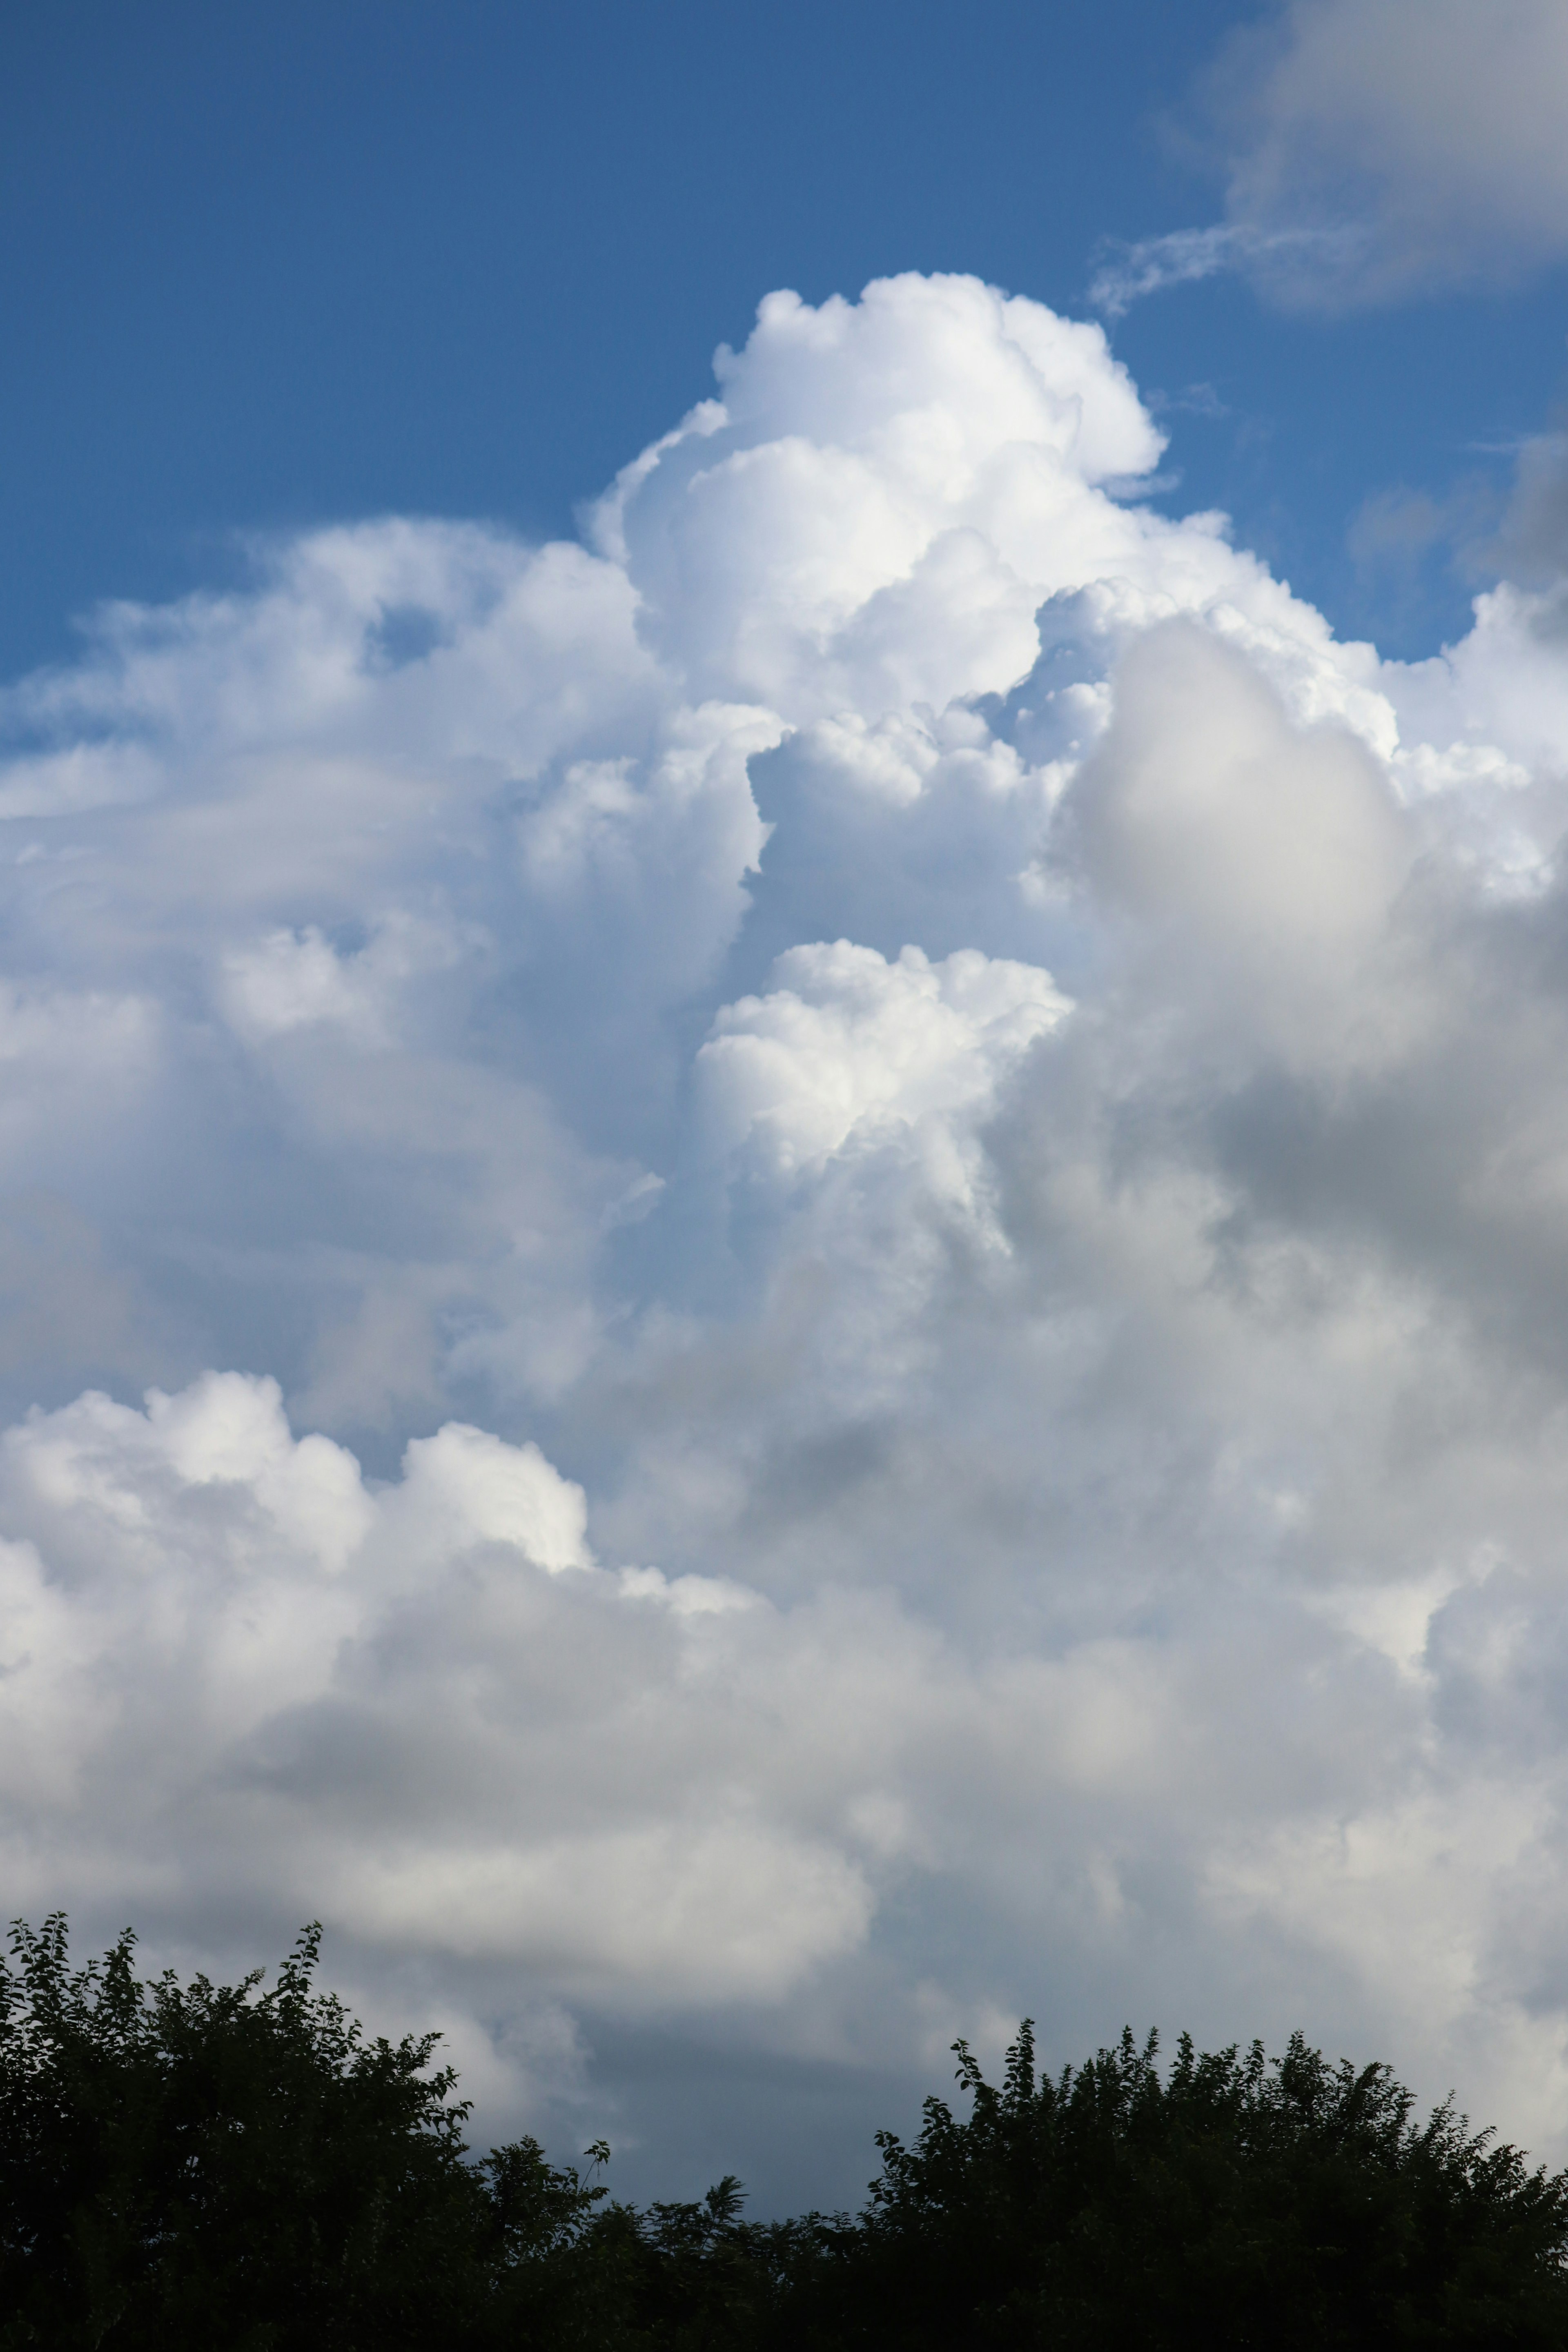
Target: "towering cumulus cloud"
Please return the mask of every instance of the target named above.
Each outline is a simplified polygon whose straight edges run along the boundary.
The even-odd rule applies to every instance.
[[[323,1915],[350,1989],[416,1984],[485,2097],[541,2116],[597,2062],[597,2099],[637,2123],[637,2051],[676,2034],[697,2080],[761,2063],[908,2070],[1032,2006],[1061,2044],[1148,2019],[1370,2044],[1547,2150],[1568,2137],[1568,918],[1555,854],[1568,800],[1568,681],[1557,584],[1499,588],[1450,654],[1410,668],[1342,643],[1207,516],[1171,523],[1129,499],[1162,445],[1100,332],[964,279],[908,277],[814,309],[775,293],[710,399],[623,472],[572,545],[529,546],[481,528],[387,520],[267,548],[246,592],[100,614],[79,663],[7,689],[0,787],[0,1852],[12,1910],[66,1904],[89,1934],[135,1918],[158,1951],[225,1960]]]

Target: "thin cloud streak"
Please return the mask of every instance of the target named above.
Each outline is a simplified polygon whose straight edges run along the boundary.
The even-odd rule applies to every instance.
[[[1233,273],[1268,282],[1323,267],[1340,267],[1364,241],[1364,232],[1344,224],[1317,227],[1264,229],[1239,223],[1220,223],[1129,243],[1109,241],[1101,247],[1089,289],[1089,303],[1099,313],[1113,320],[1123,317],[1134,303],[1173,288],[1199,282],[1217,275]]]

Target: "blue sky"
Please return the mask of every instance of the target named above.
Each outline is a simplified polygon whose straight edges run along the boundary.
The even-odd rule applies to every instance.
[[[146,11],[80,5],[14,15],[0,98],[0,300],[6,323],[0,480],[0,669],[12,674],[68,649],[71,619],[104,596],[167,594],[223,570],[232,534],[384,511],[491,516],[525,530],[556,533],[624,459],[703,392],[712,346],[742,340],[760,293],[788,285],[813,301],[903,268],[965,269],[1064,309],[1081,307],[1100,241],[1143,238],[1213,217],[1219,173],[1200,88],[1225,36],[1258,10],[1111,0],[1093,8],[993,1],[979,14],[922,0],[861,0],[861,5],[516,5],[203,7],[164,1]],[[1436,493],[1507,471],[1497,449],[1547,423],[1564,387],[1561,278],[1500,296],[1482,289],[1333,319],[1284,319],[1233,282],[1144,302],[1119,325],[1116,343],[1146,389],[1176,396],[1207,383],[1224,415],[1174,411],[1172,507],[1224,506],[1240,532],[1343,627],[1421,651],[1463,627],[1471,586],[1436,558],[1415,587],[1397,566],[1355,563],[1345,541],[1363,500],[1399,485]]]
[[[486,2130],[612,2142],[624,2194],[689,2194],[734,2169],[766,2210],[856,2199],[878,2124],[907,2125],[962,2033],[990,2061],[1029,2012],[1053,2061],[1147,2025],[1374,2053],[1554,2159],[1568,2151],[1568,449],[1561,425],[1568,255],[1568,24],[1557,0],[1294,0],[1277,8],[358,6],[13,10],[0,42],[0,1867],[9,1907],[101,1939],[133,1919],[152,1962],[243,1969],[321,1916],[331,1977],[377,2027],[439,2026]]]

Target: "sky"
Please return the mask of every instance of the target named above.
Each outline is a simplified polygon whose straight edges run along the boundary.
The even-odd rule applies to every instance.
[[[689,2195],[734,2170],[764,2211],[858,2201],[879,2125],[909,2126],[963,2033],[990,2063],[1026,2012],[1054,2062],[1146,2027],[1378,2056],[1553,2162],[1568,2159],[1568,902],[1560,849],[1568,806],[1568,20],[1546,0],[1299,0],[1286,8],[342,5],[14,11],[0,58],[0,1877],[9,1915],[68,1909],[81,1949],[133,1923],[150,1963],[237,1972],[323,1920],[327,1975],[377,2027],[439,2026],[487,2135],[532,2129],[562,2158],[604,2136],[622,2194]]]

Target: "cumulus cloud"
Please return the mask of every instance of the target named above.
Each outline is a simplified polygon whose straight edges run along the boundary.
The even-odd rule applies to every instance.
[[[1355,307],[1447,289],[1510,283],[1568,256],[1568,170],[1563,133],[1568,119],[1568,26],[1552,0],[1289,0],[1262,22],[1231,34],[1206,80],[1209,137],[1227,183],[1224,222],[1107,248],[1100,257],[1090,299],[1112,317],[1143,296],[1226,270],[1238,270],[1285,308]]]
[[[351,1990],[441,2016],[500,2121],[595,2111],[635,2137],[675,2035],[731,2161],[754,2162],[746,2068],[839,2086],[847,2168],[785,2193],[852,2195],[864,2167],[858,2068],[897,2084],[1029,2006],[1064,2053],[1131,2018],[1373,2045],[1548,2150],[1568,2142],[1564,1474],[1568,1408],[1563,836],[1568,752],[1560,589],[1543,557],[1482,600],[1462,644],[1409,667],[1342,642],[1207,515],[1173,524],[1123,497],[1162,443],[1100,332],[965,279],[901,278],[817,308],[775,294],[708,400],[621,473],[573,546],[531,547],[482,528],[385,520],[258,549],[248,590],[100,615],[80,662],[5,689],[0,793],[1,1837],[13,1909],[68,1902],[89,1933],[136,1916],[163,1954],[245,1958],[320,1913]]]
[[[893,1131],[928,1138],[942,1160],[994,1096],[998,1076],[1068,1009],[1046,971],[987,958],[977,950],[959,951],[934,968],[920,948],[907,947],[891,966],[874,951],[840,940],[836,945],[798,947],[779,959],[773,976],[780,984],[762,999],[747,998],[722,1009],[699,1056],[718,1149],[748,1153],[783,1177],[821,1168],[846,1148]]]
[[[353,1457],[320,1435],[292,1439],[273,1382],[227,1373],[132,1411],[96,1392],[8,1433],[5,1465],[13,1768],[7,1873],[18,1900],[55,1900],[65,1819],[85,1813],[94,1831],[64,1868],[91,1898],[153,1920],[184,1905],[269,1897],[277,1912],[321,1907],[335,1929],[384,1943],[437,1941],[451,1953],[504,1955],[579,1994],[607,1979],[637,2002],[656,2001],[673,1978],[685,1994],[778,1993],[864,1929],[868,1894],[852,1857],[825,1842],[812,1810],[757,1801],[735,1776],[704,1773],[705,1753],[732,1743],[733,1679],[757,1644],[728,1636],[729,1621],[763,1605],[722,1582],[596,1569],[584,1545],[584,1499],[537,1452],[455,1423],[407,1447],[400,1480],[370,1493]],[[763,1672],[789,1673],[777,1643],[763,1651]],[[804,1722],[781,1727],[786,1746],[811,1746]]]

